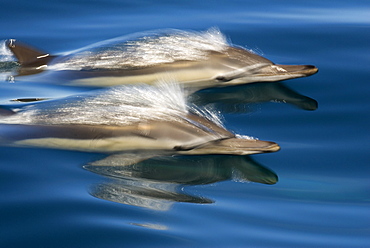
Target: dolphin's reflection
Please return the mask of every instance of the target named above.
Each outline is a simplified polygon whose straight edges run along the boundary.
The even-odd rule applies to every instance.
[[[249,112],[247,104],[265,102],[279,102],[291,104],[301,109],[308,110],[316,110],[318,106],[317,101],[313,99],[298,93],[289,88],[282,83],[260,83],[256,84],[243,85],[225,88],[216,88],[199,91],[190,96],[190,100],[197,105],[212,105],[217,109],[226,112]]]
[[[125,166],[105,166],[87,165],[83,167],[90,171],[109,178],[110,180],[96,185],[92,188],[90,193],[95,197],[110,201],[136,206],[144,207],[157,210],[168,210],[174,202],[183,202],[203,204],[212,203],[215,201],[202,196],[195,196],[185,193],[184,190],[187,185],[204,185],[226,180],[232,180],[240,182],[255,182],[265,184],[275,184],[278,180],[277,175],[272,171],[266,168],[247,156],[237,156],[216,155],[212,156],[187,156],[159,157],[144,161],[133,165]]]
[[[281,83],[270,83],[266,82],[266,83],[251,84],[224,88],[217,88],[202,90],[194,93],[189,96],[189,101],[196,105],[205,106],[211,106],[213,108],[223,112],[234,113],[238,113],[251,112],[249,104],[267,102],[272,102],[287,103],[304,110],[308,110],[312,111],[318,109],[318,102],[311,98],[298,93]],[[46,98],[21,98],[9,100],[13,103],[27,103],[39,101],[50,100]]]

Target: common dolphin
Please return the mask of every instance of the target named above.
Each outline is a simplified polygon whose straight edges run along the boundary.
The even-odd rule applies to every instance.
[[[160,154],[182,154],[186,155],[205,154],[219,154],[246,155],[267,152],[273,152],[279,150],[279,146],[273,142],[259,140],[245,136],[236,135],[223,127],[221,121],[211,112],[194,107],[188,108],[183,93],[176,84],[165,84],[155,87],[146,85],[132,86],[120,86],[106,89],[98,93],[92,93],[59,100],[45,101],[25,106],[15,110],[8,109],[2,112],[6,114],[0,118],[0,140],[18,146],[34,146],[113,154],[112,156],[95,163],[96,165],[129,164]],[[148,152],[144,155],[136,153],[139,151]]]
[[[44,77],[37,77],[33,79],[38,81],[47,80],[55,82],[59,79],[59,83],[66,83],[71,85],[104,87],[125,84],[141,83],[152,84],[159,80],[169,78],[179,81],[188,87],[197,90],[212,87],[219,87],[265,81],[265,82],[278,81],[312,75],[319,70],[313,65],[279,65],[242,47],[232,45],[219,30],[214,28],[203,32],[196,32],[176,30],[164,30],[133,34],[102,42],[77,50],[61,56],[55,56],[23,44],[13,39],[7,40],[7,45],[21,65],[18,72],[18,76],[36,74],[43,71]],[[48,79],[47,74],[53,77]]]

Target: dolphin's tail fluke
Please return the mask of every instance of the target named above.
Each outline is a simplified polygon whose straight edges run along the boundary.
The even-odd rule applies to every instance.
[[[44,56],[48,54],[35,48],[31,47],[13,39],[10,39],[6,41],[7,48],[8,47],[17,59],[20,64],[28,64],[33,62],[39,58],[40,56]]]
[[[10,39],[5,42],[7,46],[16,58],[21,67],[19,68],[17,76],[22,76],[36,74],[41,72],[48,65],[51,60],[56,57],[51,55],[45,52],[24,44],[13,39]]]
[[[274,152],[280,150],[279,145],[273,142],[268,141],[264,141],[248,138],[234,137],[236,138],[231,138],[215,141],[202,145],[191,150],[184,151],[183,154],[219,154],[240,155],[247,155],[259,153]]]

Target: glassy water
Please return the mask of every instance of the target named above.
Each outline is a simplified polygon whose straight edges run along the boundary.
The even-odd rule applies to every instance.
[[[202,30],[217,26],[234,43],[252,50],[277,63],[286,64],[313,64],[319,68],[318,74],[309,77],[274,83],[264,83],[199,91],[191,97],[195,104],[216,108],[220,112],[228,129],[240,134],[277,142],[281,147],[280,152],[240,157],[226,156],[183,156],[154,158],[129,167],[90,167],[84,165],[102,158],[103,154],[35,148],[25,148],[2,146],[0,150],[0,247],[246,247],[370,247],[369,127],[370,123],[369,80],[370,4],[366,1],[313,1],[305,3],[294,1],[189,1],[185,3],[166,1],[66,1],[38,1],[0,2],[0,39],[14,38],[55,54],[74,50],[96,42],[139,31],[163,28]],[[20,104],[9,100],[20,98],[56,98],[81,92],[87,89],[34,82],[7,81],[9,71],[14,65],[5,49],[1,48],[0,101],[3,106]]]

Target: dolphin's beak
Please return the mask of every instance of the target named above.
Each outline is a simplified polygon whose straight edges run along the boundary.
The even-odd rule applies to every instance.
[[[298,75],[301,77],[304,76],[309,76],[314,74],[318,72],[318,68],[312,65],[274,65],[272,66],[279,69],[277,70],[285,74]]]
[[[280,146],[274,142],[257,140],[252,139],[236,138],[227,138],[229,139],[224,139],[212,142],[206,144],[187,151],[183,154],[218,154],[241,155],[247,155],[259,153],[274,152],[280,150]]]

